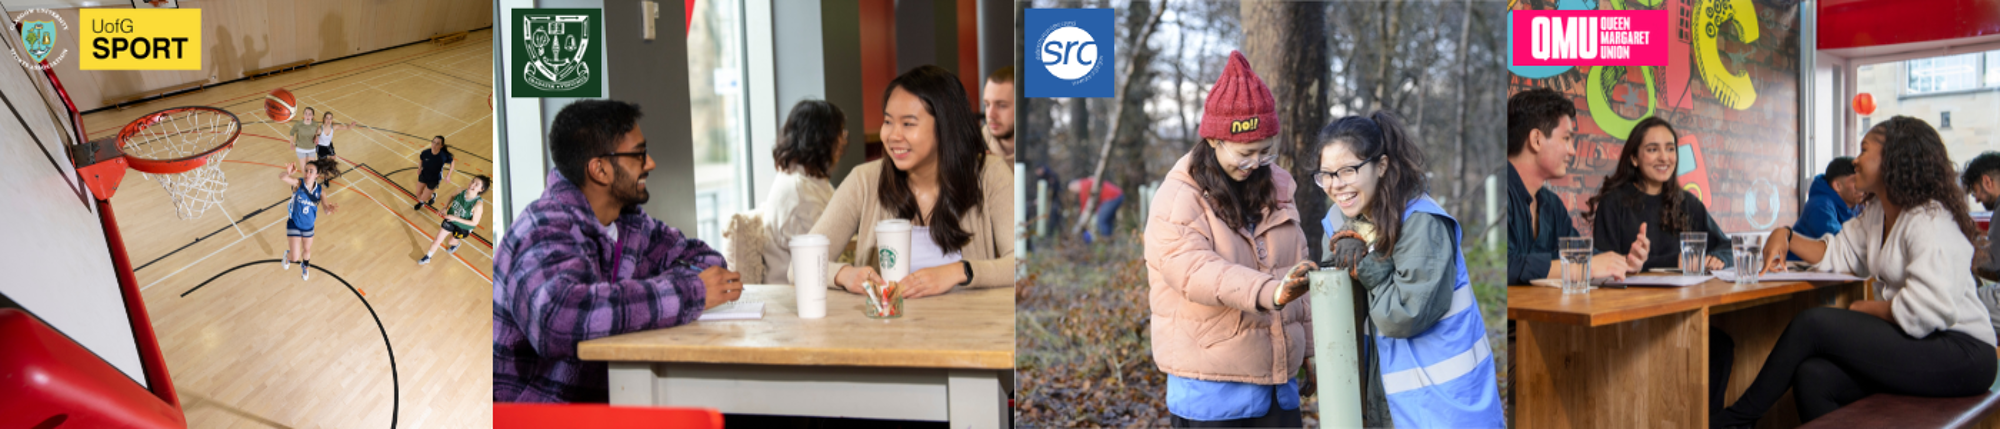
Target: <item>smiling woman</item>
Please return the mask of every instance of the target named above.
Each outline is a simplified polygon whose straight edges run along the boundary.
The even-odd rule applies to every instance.
[[[876,255],[877,237],[862,232],[885,220],[903,219],[913,223],[909,276],[887,280],[900,285],[906,297],[917,298],[947,293],[959,287],[998,287],[1014,285],[1015,257],[1011,233],[1013,226],[1012,172],[1000,157],[986,154],[975,115],[960,79],[942,68],[926,64],[891,80],[886,91],[881,131],[886,158],[856,166],[839,187],[812,231],[840,244],[856,238],[857,255]],[[828,264],[829,287],[860,293],[864,282],[882,283],[885,279],[868,256],[855,258],[865,265]]]

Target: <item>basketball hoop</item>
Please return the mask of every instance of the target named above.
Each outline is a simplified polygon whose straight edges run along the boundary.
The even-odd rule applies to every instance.
[[[171,108],[140,117],[121,129],[116,138],[116,144],[131,168],[160,183],[172,198],[178,216],[184,220],[199,217],[207,208],[221,202],[228,183],[219,167],[240,132],[240,120],[230,112],[207,106]]]

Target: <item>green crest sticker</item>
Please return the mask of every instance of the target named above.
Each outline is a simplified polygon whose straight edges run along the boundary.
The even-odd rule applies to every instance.
[[[602,9],[514,9],[513,14],[514,31],[509,40],[512,55],[510,72],[514,80],[509,93],[514,97],[601,97],[603,66]]]

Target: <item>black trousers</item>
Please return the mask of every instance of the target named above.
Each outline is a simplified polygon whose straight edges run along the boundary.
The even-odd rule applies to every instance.
[[[1304,428],[1301,410],[1281,410],[1275,397],[1271,402],[1271,406],[1265,415],[1258,417],[1229,420],[1212,421],[1190,420],[1177,415],[1172,415],[1171,422],[1172,426],[1178,428]]]
[[[1712,427],[1753,425],[1788,388],[1793,390],[1801,421],[1810,421],[1876,392],[1933,397],[1969,396],[1985,393],[1993,382],[1996,370],[1996,348],[1962,332],[1944,331],[1917,338],[1905,334],[1898,326],[1872,315],[1844,309],[1820,307],[1808,309],[1795,318],[1781,335],[1771,354],[1745,394],[1723,412],[1712,416]]]

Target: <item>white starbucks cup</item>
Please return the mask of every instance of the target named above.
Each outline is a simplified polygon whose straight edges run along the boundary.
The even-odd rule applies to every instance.
[[[877,267],[883,280],[890,282],[899,282],[910,273],[910,260],[912,224],[908,220],[898,219],[890,219],[879,222],[875,227],[877,251]]]
[[[793,236],[788,243],[791,254],[791,275],[796,291],[798,317],[804,319],[813,319],[824,318],[826,313],[826,271],[829,241],[824,235],[812,234]]]

